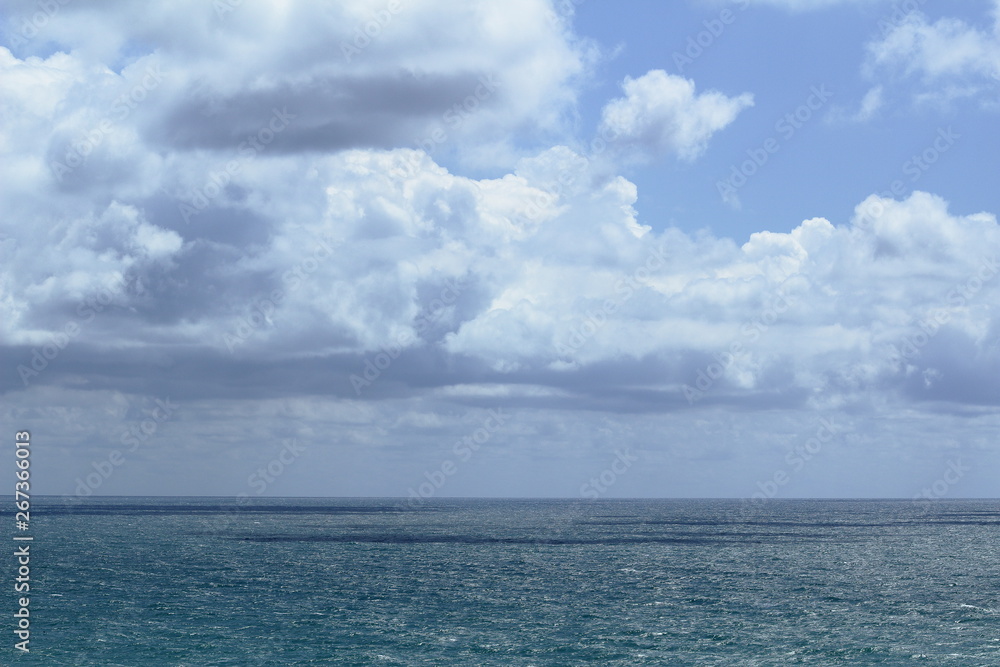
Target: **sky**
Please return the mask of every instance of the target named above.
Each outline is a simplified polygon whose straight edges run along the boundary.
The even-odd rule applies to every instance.
[[[34,491],[77,503],[98,495],[395,496],[414,506],[443,497],[882,497],[930,499],[998,496],[1000,197],[1000,0],[755,0],[610,3],[602,0],[440,0],[81,2],[7,1],[0,27],[0,431],[31,430]]]

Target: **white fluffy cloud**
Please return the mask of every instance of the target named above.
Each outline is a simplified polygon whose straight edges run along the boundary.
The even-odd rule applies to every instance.
[[[527,79],[518,67],[559,54],[542,78],[559,88],[579,70],[581,57],[558,26],[530,36],[535,51],[523,52],[519,27],[492,20],[489,7],[459,15],[465,28],[440,35],[449,58],[425,56],[421,78],[391,79],[384,91],[336,89],[345,57],[285,38],[311,14],[293,2],[263,24],[255,13],[199,16],[223,36],[214,43],[196,27],[177,45],[160,25],[177,17],[109,16],[120,44],[66,28],[72,8],[53,18],[51,38],[71,41],[79,50],[40,58],[0,52],[4,85],[3,163],[4,209],[2,327],[8,345],[39,346],[98,303],[108,311],[84,326],[73,342],[98,349],[172,346],[231,359],[285,360],[374,353],[389,348],[459,360],[507,377],[540,372],[560,387],[567,377],[621,359],[658,369],[650,388],[678,395],[715,356],[741,344],[715,388],[751,394],[805,387],[856,388],[925,373],[931,386],[949,381],[961,356],[925,365],[891,353],[935,306],[947,309],[928,351],[944,340],[973,356],[992,354],[974,347],[991,328],[992,280],[960,306],[948,303],[949,289],[973,279],[997,252],[996,222],[988,215],[956,216],[937,198],[920,193],[902,202],[869,200],[862,206],[880,211],[860,226],[809,219],[789,234],[757,233],[741,248],[730,240],[651,229],[636,218],[634,184],[562,146],[522,160],[500,178],[475,179],[450,172],[423,151],[373,146],[320,152],[295,143],[322,136],[340,117],[302,99],[295,118],[257,149],[243,151],[240,136],[220,125],[253,118],[267,128],[275,90],[333,90],[347,104],[373,104],[385,113],[372,119],[354,107],[350,116],[392,132],[421,114],[393,104],[390,93],[402,86],[431,107],[445,99],[429,80],[498,71]],[[604,107],[602,127],[643,152],[693,159],[753,98],[696,91],[692,81],[656,70],[624,83],[625,96]],[[413,24],[391,19],[355,58],[379,80],[416,44]],[[535,84],[524,82],[530,95],[504,101],[495,111],[510,131],[533,110],[556,108]],[[116,70],[95,63],[96,53],[114,60],[127,51],[128,34],[164,44]],[[225,53],[203,73],[191,65],[198,49]],[[266,58],[295,65],[262,78],[252,72]],[[368,16],[352,4],[335,11],[351,27]],[[238,58],[253,35],[262,40],[258,50]],[[490,45],[487,51],[459,58],[473,43]],[[418,18],[434,7],[419,3],[406,7]],[[221,62],[235,63],[231,80],[224,77]],[[172,150],[164,150],[164,137],[181,140]],[[355,34],[338,20],[337,35]],[[942,303],[927,304],[928,294],[940,294]],[[313,17],[332,29],[332,16]]]
[[[884,34],[883,38],[869,45],[867,67],[872,72],[886,71],[917,77],[931,90],[924,96],[945,101],[958,97],[985,95],[995,99],[997,84],[1000,79],[1000,2],[993,11],[993,25],[991,30],[985,30],[959,19],[944,17],[932,23],[922,12],[914,11],[907,13]]]
[[[31,227],[9,227],[4,260],[6,340],[25,345],[41,345],[125,275],[135,283],[112,292],[109,317],[86,323],[76,342],[98,348],[163,345],[257,363],[381,352],[434,355],[508,378],[538,376],[535,380],[558,388],[589,369],[624,362],[618,382],[675,398],[709,398],[815,392],[817,401],[853,400],[865,392],[891,390],[951,401],[940,389],[960,376],[976,397],[994,385],[998,351],[984,344],[994,333],[1000,231],[992,214],[954,215],[942,199],[919,192],[902,201],[872,197],[860,204],[853,224],[808,220],[789,233],[758,232],[744,244],[669,230],[656,234],[635,218],[636,187],[562,146],[521,161],[513,172],[493,180],[452,175],[420,151],[357,149],[307,161],[278,156],[256,158],[207,208],[185,224],[175,202],[143,195],[72,217],[42,233]],[[207,179],[213,164],[179,156],[161,171],[162,184]],[[723,365],[709,387],[698,388],[699,376],[717,362]],[[461,370],[457,376],[428,376],[419,382],[464,384]],[[576,391],[596,391],[581,379]]]
[[[672,153],[685,160],[691,160],[703,153],[712,135],[730,124],[742,110],[753,105],[753,96],[747,92],[733,98],[716,91],[708,91],[697,95],[694,82],[681,76],[668,74],[662,70],[653,70],[638,78],[626,78],[623,87],[626,97],[614,100],[607,104],[602,112],[601,131],[607,135],[617,137],[616,141],[653,156]]]
[[[544,0],[519,0],[501,7],[481,0],[456,7],[426,0],[401,3],[347,2],[324,8],[308,2],[238,3],[184,2],[141,8],[122,3],[88,6],[78,3],[63,4],[36,30],[25,32],[12,20],[12,51],[16,56],[48,55],[54,47],[71,55],[56,55],[66,94],[69,86],[87,86],[94,92],[89,113],[102,113],[101,105],[132,86],[125,65],[138,82],[149,67],[158,68],[156,104],[142,105],[129,123],[145,141],[163,150],[215,150],[236,146],[265,123],[275,107],[295,116],[271,151],[317,151],[359,147],[407,146],[446,151],[489,144],[505,157],[504,144],[521,132],[560,132],[564,115],[576,99],[575,79],[583,74],[592,52],[556,21],[549,20],[550,8]],[[60,110],[61,121],[98,121],[65,108]],[[29,16],[38,8],[27,2],[10,7],[13,16]],[[32,104],[52,104],[56,99],[32,95]]]

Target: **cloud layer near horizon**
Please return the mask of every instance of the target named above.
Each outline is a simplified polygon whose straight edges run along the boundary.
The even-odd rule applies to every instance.
[[[790,233],[755,232],[745,244],[671,229],[655,233],[635,219],[635,186],[563,146],[522,161],[503,178],[477,180],[451,174],[419,151],[356,150],[300,161],[283,156],[261,159],[234,176],[226,192],[185,222],[177,202],[156,197],[97,202],[89,212],[72,215],[57,206],[46,224],[10,228],[5,242],[3,324],[6,343],[24,349],[42,347],[75,322],[74,345],[92,346],[112,356],[125,349],[203,355],[260,362],[366,355],[387,351],[460,359],[468,372],[564,386],[569,376],[602,364],[636,365],[616,382],[677,395],[719,356],[727,360],[710,393],[743,395],[808,392],[820,400],[871,389],[907,391],[915,399],[993,401],[997,386],[997,349],[983,342],[994,340],[1000,231],[992,214],[957,215],[939,198],[920,192],[901,202],[874,196],[861,203],[851,224],[835,225],[821,217],[805,221]],[[441,371],[419,379],[419,383],[463,384],[470,378]],[[333,365],[331,386],[341,385],[350,365]],[[927,338],[911,351],[906,343],[916,336]],[[198,160],[177,171],[189,173],[203,163]]]

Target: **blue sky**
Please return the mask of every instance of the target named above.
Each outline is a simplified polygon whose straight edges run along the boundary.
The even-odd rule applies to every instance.
[[[742,240],[761,228],[787,232],[804,219],[820,215],[840,224],[847,222],[858,202],[869,194],[885,190],[897,179],[904,181],[907,194],[916,188],[941,194],[956,205],[980,209],[996,198],[989,178],[969,178],[968,173],[998,173],[995,92],[975,101],[917,103],[916,98],[928,91],[919,75],[904,76],[897,72],[866,74],[867,48],[882,39],[882,32],[910,14],[907,3],[875,2],[832,3],[826,8],[788,12],[785,8],[732,4],[640,2],[626,13],[607,3],[585,2],[577,6],[574,24],[580,33],[597,39],[612,56],[598,67],[593,89],[583,96],[585,126],[593,127],[603,102],[619,93],[621,80],[655,68],[694,79],[700,90],[715,89],[733,95],[747,90],[754,94],[754,107],[743,112],[738,121],[713,138],[712,149],[692,165],[668,159],[629,174],[640,188],[639,214],[650,222],[667,220],[684,229],[706,228]],[[743,208],[735,210],[721,201],[715,186],[769,137],[781,138],[781,147],[739,192]],[[953,2],[943,6],[937,3],[914,3],[930,22],[953,17],[986,32],[991,31],[990,2]],[[939,129],[948,127],[975,140],[956,142],[939,169],[903,173],[905,163],[931,146]],[[825,86],[833,96],[786,141],[774,124],[808,100],[812,86]],[[852,121],[870,90],[881,85],[883,103],[866,121]],[[732,12],[719,35],[720,14]]]
[[[0,422],[5,430],[32,430],[40,490],[76,502],[95,494],[157,494],[441,497],[445,496],[674,497],[995,497],[1000,389],[998,134],[1000,103],[1000,6],[994,1],[764,0],[609,3],[532,0],[454,4],[437,0],[209,3],[191,1],[145,5],[12,2],[0,22],[0,202],[7,213],[0,229]]]

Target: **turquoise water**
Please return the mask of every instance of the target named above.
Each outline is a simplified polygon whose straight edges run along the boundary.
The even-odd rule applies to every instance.
[[[76,665],[758,665],[1000,665],[1000,501],[942,501],[931,504],[895,501],[770,501],[760,506],[734,501],[559,501],[439,500],[411,509],[392,499],[279,499],[239,508],[232,500],[205,498],[105,498],[70,509],[61,500],[33,501],[32,654],[16,655],[9,630],[3,664]]]

